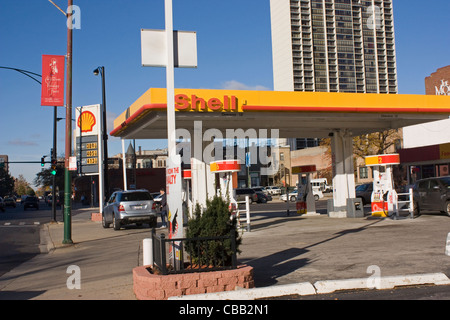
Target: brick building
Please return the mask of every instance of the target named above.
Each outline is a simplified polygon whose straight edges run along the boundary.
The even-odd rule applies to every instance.
[[[435,72],[425,79],[425,87],[427,95],[450,95],[450,65],[439,69]]]
[[[447,129],[450,127],[450,119],[442,120],[404,128],[404,149],[399,152],[402,165],[407,166],[407,171],[408,175],[407,179],[409,183],[413,183],[418,179],[439,176],[449,175],[450,163],[450,130]],[[445,67],[440,68],[429,76],[425,78],[425,87],[427,95],[450,95],[450,65]]]

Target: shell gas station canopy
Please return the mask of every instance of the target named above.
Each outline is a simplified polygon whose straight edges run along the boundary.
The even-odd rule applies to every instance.
[[[345,130],[352,136],[356,136],[390,129],[394,129],[448,118],[450,113],[450,98],[446,96],[418,95],[402,95],[347,93],[299,92],[254,91],[191,89],[175,89],[176,127],[193,131],[195,121],[202,121],[203,131],[212,128],[224,131],[228,129],[279,129],[279,138],[314,137],[319,138],[328,137],[331,132]],[[123,139],[167,139],[167,100],[166,89],[151,88],[140,97],[114,121],[114,128],[110,134]]]
[[[391,95],[383,94],[295,92],[213,90],[197,89],[175,89],[176,129],[183,129],[189,132],[206,132],[210,129],[218,130],[222,133],[232,130],[242,132],[249,132],[253,130],[278,130],[278,138],[316,138],[331,137],[331,147],[333,162],[333,205],[329,212],[330,216],[338,216],[347,211],[349,199],[355,199],[355,190],[353,160],[352,137],[385,130],[399,128],[448,118],[450,113],[450,98],[446,96],[418,95]],[[167,139],[167,100],[166,89],[152,89],[145,93],[115,120],[111,135],[125,139]],[[208,196],[214,194],[215,188],[207,189],[212,184],[211,177],[204,172],[204,164],[194,145],[194,157],[190,159],[194,166],[196,178],[192,180],[193,195],[193,203],[205,204]]]

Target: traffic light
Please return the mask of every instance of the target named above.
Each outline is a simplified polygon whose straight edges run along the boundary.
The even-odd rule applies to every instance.
[[[56,166],[57,168],[57,159],[52,159],[51,162],[51,173],[52,175],[56,175],[57,170]]]
[[[44,167],[45,165],[45,157],[42,157],[41,160],[41,167]]]

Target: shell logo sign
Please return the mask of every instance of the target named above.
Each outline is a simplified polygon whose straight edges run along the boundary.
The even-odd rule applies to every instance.
[[[310,173],[318,171],[317,170],[316,165],[308,165],[304,166],[298,166],[292,167],[292,172],[290,173],[295,174]]]
[[[77,124],[80,129],[81,127],[81,132],[85,133],[92,132],[94,127],[96,124],[96,118],[92,112],[88,111],[85,111],[81,113],[81,114],[78,118]]]
[[[388,165],[395,165],[400,164],[400,158],[399,154],[387,154],[385,155],[381,155],[369,156],[365,157],[365,162],[366,166]]]
[[[215,173],[224,172],[239,172],[241,166],[239,160],[220,160],[222,161],[218,161],[210,163],[210,171]]]
[[[236,96],[232,96],[224,95],[222,99],[214,97],[209,98],[202,98],[198,97],[194,94],[189,96],[185,94],[176,94],[175,97],[175,107],[178,111],[215,112],[241,112],[238,103],[238,99]]]

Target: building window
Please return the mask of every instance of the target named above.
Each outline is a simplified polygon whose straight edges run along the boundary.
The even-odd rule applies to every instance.
[[[142,164],[143,168],[152,168],[152,160],[150,159],[143,159]]]
[[[359,169],[359,173],[360,179],[368,179],[369,175],[368,177],[368,167],[360,167]]]

